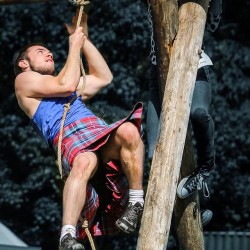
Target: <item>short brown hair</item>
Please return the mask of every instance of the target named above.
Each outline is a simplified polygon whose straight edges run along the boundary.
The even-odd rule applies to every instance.
[[[38,46],[42,46],[46,48],[48,47],[42,43],[38,42],[36,43],[31,43],[22,48],[15,52],[14,56],[13,57],[14,72],[16,76],[21,73],[22,73],[22,69],[19,66],[19,64],[20,60],[25,59],[27,52],[27,51],[30,47],[38,45]]]

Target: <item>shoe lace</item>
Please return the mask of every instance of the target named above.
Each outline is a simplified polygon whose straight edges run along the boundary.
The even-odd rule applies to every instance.
[[[74,249],[81,249],[78,247],[81,247],[81,244],[76,241],[73,237],[68,237],[64,239],[62,245],[65,246],[71,246],[73,250]]]
[[[70,245],[74,243],[74,239],[72,237],[68,237],[64,239],[63,238],[62,245],[67,246],[65,245]]]
[[[140,207],[132,206],[131,205],[130,209],[127,210],[127,216],[128,220],[133,221],[131,222],[136,222],[138,218],[139,213],[140,215],[140,209],[141,211]]]
[[[189,183],[188,182],[187,187],[190,190],[195,190],[193,189],[201,190],[202,188],[203,192],[204,197],[209,198],[210,196],[210,194],[207,183],[204,177],[201,173],[197,172],[196,171],[193,175],[193,177]]]
[[[210,198],[210,194],[206,180],[203,178],[202,185],[203,189],[203,193],[204,197],[209,198]]]

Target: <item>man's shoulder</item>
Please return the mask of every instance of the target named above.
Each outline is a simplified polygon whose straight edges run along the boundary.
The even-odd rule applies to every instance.
[[[30,91],[32,82],[36,81],[35,80],[35,77],[37,77],[38,73],[30,71],[31,72],[25,72],[21,73],[16,77],[15,82],[15,93],[20,107],[26,114],[30,119],[34,114],[41,100],[38,98],[34,98],[30,97]]]
[[[23,72],[16,76],[15,81],[15,88],[22,88],[26,86],[27,88],[30,82],[31,84],[40,78],[42,75],[36,72],[32,71],[27,71],[29,72]]]
[[[26,71],[28,72],[23,72],[17,75],[16,78],[17,81],[28,78],[33,77],[37,77],[42,76],[41,74],[34,71]]]

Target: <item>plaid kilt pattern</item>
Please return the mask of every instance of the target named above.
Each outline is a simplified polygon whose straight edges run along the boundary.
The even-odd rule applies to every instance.
[[[81,217],[86,219],[89,225],[89,229],[92,236],[97,236],[115,234],[119,232],[119,229],[115,225],[115,221],[123,214],[127,204],[128,200],[128,190],[129,188],[127,179],[122,170],[119,162],[113,162],[113,161],[104,166],[105,172],[104,179],[100,181],[97,185],[89,183],[88,185],[86,198],[86,202],[81,214]],[[78,238],[84,239],[86,235],[85,231],[82,227],[82,222],[78,220],[77,230],[78,234]]]
[[[123,213],[128,200],[128,183],[126,178],[118,161],[113,161],[98,169],[105,169],[95,180],[91,180],[87,187],[86,194],[86,200],[85,205],[80,216],[88,221],[90,233],[94,236],[112,234],[120,231],[115,227],[115,222]],[[83,152],[90,151],[97,151],[100,147],[106,143],[111,132],[123,123],[127,121],[132,121],[140,132],[142,109],[142,103],[137,103],[127,117],[109,125],[99,118],[94,116],[82,119],[64,127],[62,146],[62,163],[64,174],[68,176],[74,160],[77,155]],[[83,239],[86,235],[85,231],[81,226],[80,220],[77,227],[78,229],[78,237]],[[54,151],[57,151],[59,132],[53,142]]]

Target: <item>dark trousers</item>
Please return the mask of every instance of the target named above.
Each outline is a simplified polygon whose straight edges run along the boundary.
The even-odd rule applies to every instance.
[[[214,135],[214,123],[209,111],[210,106],[212,97],[211,88],[211,83],[209,73],[209,67],[204,67],[200,69],[199,68],[198,72],[194,90],[190,114],[190,118],[192,125],[194,136],[196,141],[197,159],[197,163],[199,168],[206,170],[210,170],[214,167],[215,163]]]
[[[204,170],[210,170],[214,167],[215,163],[214,135],[214,123],[209,111],[212,96],[211,91],[211,85],[209,73],[209,69],[207,66],[198,70],[197,75],[193,96],[190,114],[190,118],[196,143],[197,156],[197,160],[198,168]],[[149,85],[149,95],[147,115],[147,129],[148,151],[148,155],[149,159],[152,159],[155,145],[158,137],[161,106],[159,91],[159,86],[157,80],[157,67],[152,64],[151,73],[151,77]]]

